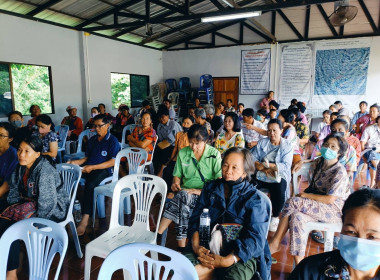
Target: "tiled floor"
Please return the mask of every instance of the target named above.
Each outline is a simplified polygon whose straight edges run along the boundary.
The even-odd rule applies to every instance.
[[[84,278],[84,258],[80,259],[76,256],[75,246],[70,239],[69,247],[61,270],[59,279],[70,280],[79,280]],[[272,265],[271,275],[273,280],[281,279],[287,279],[293,267],[293,259],[288,252],[288,236],[286,236],[282,242],[283,246],[281,251],[273,255],[279,263]],[[85,253],[85,245],[93,239],[103,233],[109,221],[109,217],[100,222],[96,222],[95,231],[90,227],[88,227],[86,235],[79,241],[81,241],[83,253]],[[28,279],[28,272],[27,255],[21,254],[22,264],[19,268],[19,280]],[[311,255],[323,252],[323,245],[309,239],[307,250],[307,255]],[[96,279],[103,260],[99,258],[94,257],[92,261],[91,272],[91,279]],[[174,233],[174,229],[171,225],[169,232],[167,242],[167,246],[172,249],[176,248],[176,243]],[[57,261],[55,260],[52,265],[49,279],[54,279],[54,275],[57,265]],[[355,189],[362,185],[362,180],[357,179],[355,183]],[[117,274],[112,279],[123,279],[121,274]],[[107,200],[107,208],[109,214],[110,208],[111,200]],[[302,184],[300,188],[304,188],[306,184]],[[364,174],[359,177],[364,179]],[[270,232],[269,238],[273,235]],[[131,219],[132,217],[125,217]]]

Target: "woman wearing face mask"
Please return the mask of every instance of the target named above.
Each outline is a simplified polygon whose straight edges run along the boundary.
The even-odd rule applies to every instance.
[[[168,162],[161,166],[161,168],[157,175],[163,178],[167,184],[167,186],[171,186],[172,184],[173,176],[173,172],[176,162],[178,154],[179,151],[183,148],[189,146],[188,131],[193,124],[192,120],[190,116],[188,116],[183,119],[182,124],[183,131],[178,132],[176,135],[175,146],[170,158]],[[168,193],[169,191],[168,197],[172,198],[173,194],[169,188]]]
[[[341,212],[344,202],[350,193],[349,182],[348,176],[345,167],[338,161],[344,155],[348,145],[344,138],[333,134],[325,138],[321,151],[322,157],[315,160],[312,165],[311,170],[312,178],[309,187],[302,193],[287,200],[280,216],[280,222],[276,232],[269,244],[270,248],[272,254],[281,250],[281,241],[289,228],[290,234],[290,254],[293,255],[297,264],[304,258],[307,241],[305,237],[303,225],[308,222],[321,222],[332,223],[340,221],[341,217]]]
[[[28,127],[24,125],[24,120],[22,115],[21,112],[17,111],[13,111],[8,114],[8,120],[9,122],[15,129],[14,137],[12,143],[11,141],[11,145],[17,149],[22,140],[26,138],[30,135],[30,131]]]
[[[43,145],[42,155],[46,156],[51,158],[54,163],[58,152],[58,143],[60,139],[60,138],[54,131],[54,125],[51,119],[48,115],[44,114],[43,115],[39,115],[36,119],[36,124],[38,128],[38,132],[37,132],[33,135],[38,135],[42,139]]]
[[[248,150],[238,147],[234,147],[226,151],[222,164],[222,178],[207,183],[204,187],[189,222],[188,235],[191,241],[186,248],[185,254],[195,266],[200,279],[251,279],[257,270],[263,279],[269,279],[270,273],[270,259],[270,254],[266,237],[270,214],[264,201],[257,192],[256,185],[250,182],[255,171],[252,155]],[[217,224],[237,224],[241,226],[238,238],[225,244],[219,249],[213,245],[214,233],[210,245],[211,251],[201,245],[199,235],[199,224],[200,216],[205,208],[209,209],[211,229]]]
[[[244,147],[245,143],[244,138],[241,132],[241,124],[238,117],[236,113],[232,112],[227,112],[224,121],[224,131],[217,136],[215,143],[215,148],[223,155],[225,151],[232,147]]]
[[[380,190],[362,189],[351,194],[346,201],[342,210],[342,220],[343,224],[338,245],[338,250],[328,252],[308,257],[301,262],[295,269],[290,276],[289,280],[307,279],[309,280],[342,279],[346,280],[353,279],[380,279],[379,267],[380,263]]]
[[[221,157],[219,152],[214,148],[207,144],[209,136],[207,130],[203,125],[195,124],[190,127],[188,132],[189,146],[184,148],[179,151],[173,174],[174,178],[171,187],[172,191],[176,193],[174,197],[170,202],[166,204],[166,208],[158,230],[158,239],[157,244],[160,244],[161,235],[168,227],[173,220],[176,226],[178,246],[178,250],[183,252],[186,243],[188,223],[189,219],[205,183],[221,177]]]
[[[85,126],[85,129],[93,129],[93,122],[94,122],[93,118],[97,115],[99,114],[98,108],[96,107],[92,107],[91,110],[91,117],[88,121]]]

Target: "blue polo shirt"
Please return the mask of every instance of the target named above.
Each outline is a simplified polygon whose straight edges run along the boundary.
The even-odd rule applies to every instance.
[[[86,153],[87,160],[86,165],[95,165],[103,163],[111,159],[115,159],[117,154],[120,149],[120,145],[116,137],[108,132],[102,141],[98,141],[98,136],[96,135],[88,140],[88,145],[85,155]],[[113,169],[109,168],[110,175]]]
[[[6,152],[2,155],[0,157],[0,186],[4,181],[8,182],[11,175],[15,169],[18,163],[17,151],[14,147],[10,146]]]

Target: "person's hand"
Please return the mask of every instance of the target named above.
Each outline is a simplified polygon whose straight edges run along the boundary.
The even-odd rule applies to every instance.
[[[166,166],[162,165],[160,170],[157,174],[158,177],[162,177],[163,175],[163,171]]]
[[[303,161],[300,161],[295,164],[294,165],[292,169],[292,173],[295,173],[299,171],[302,167],[303,163]]]
[[[127,137],[127,141],[131,141],[132,140],[130,139],[134,137],[132,135],[128,135]]]
[[[91,165],[85,165],[87,166],[83,166],[82,173],[89,173],[94,170],[93,166]]]
[[[195,194],[199,196],[201,193],[201,189],[186,189],[186,192],[190,194]]]
[[[300,193],[295,196],[298,197],[305,198],[306,196],[306,194],[304,193]]]
[[[252,124],[245,124],[246,128],[250,130],[253,130],[254,129],[254,125]]]
[[[256,146],[257,142],[254,141],[252,142],[247,143],[247,147],[251,149],[252,148],[255,146]]]
[[[266,175],[272,177],[276,177],[276,175],[275,170],[274,170],[270,168],[266,168],[263,170]]]
[[[265,169],[264,165],[260,162],[255,162],[255,166],[256,170],[261,171],[263,171]]]
[[[179,184],[177,183],[173,183],[171,187],[172,191],[176,192],[181,191],[181,188]]]
[[[67,134],[67,137],[70,137],[72,132],[72,130],[69,130]]]
[[[198,246],[194,251],[202,265],[211,269],[214,269],[213,265],[214,259],[208,255],[211,254],[209,253],[211,252],[202,246]]]
[[[214,254],[210,253],[209,256],[214,259],[213,264],[212,264],[214,268],[221,268],[228,267],[233,264],[228,264],[226,261],[226,257],[223,257],[219,255]]]

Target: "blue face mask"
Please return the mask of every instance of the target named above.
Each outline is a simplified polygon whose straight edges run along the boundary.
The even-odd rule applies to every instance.
[[[23,122],[20,120],[14,120],[16,121],[12,121],[11,123],[15,128],[19,128],[22,127]]]
[[[341,234],[340,239],[338,243],[338,248],[343,259],[353,268],[357,270],[363,271],[367,271],[375,267],[380,265],[380,242],[366,239],[353,237]]]
[[[256,118],[257,121],[261,121],[262,119],[260,115],[257,115]]]
[[[337,158],[337,151],[335,151],[331,149],[326,147],[322,147],[320,151],[323,158],[327,160],[332,160],[336,158]]]

